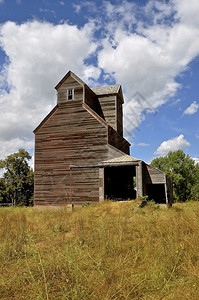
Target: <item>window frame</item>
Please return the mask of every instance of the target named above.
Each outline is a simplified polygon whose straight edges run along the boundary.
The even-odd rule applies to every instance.
[[[67,100],[70,100],[68,101],[73,100],[74,100],[74,89],[67,89]]]

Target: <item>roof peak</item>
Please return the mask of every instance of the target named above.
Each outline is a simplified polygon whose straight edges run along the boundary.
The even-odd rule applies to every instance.
[[[84,85],[85,85],[84,81],[81,80],[76,74],[69,70],[66,74],[60,81],[56,86],[55,89],[57,90],[68,77],[71,76],[83,86]]]

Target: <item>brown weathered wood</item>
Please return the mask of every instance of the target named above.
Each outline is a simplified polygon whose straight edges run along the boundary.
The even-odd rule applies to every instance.
[[[82,203],[85,201],[99,201],[99,171],[87,168],[84,170],[78,168],[69,170],[70,165],[88,165],[102,162],[110,157],[110,148],[108,148],[108,143],[112,144],[112,153],[118,151],[121,156],[121,151],[113,149],[118,149],[128,151],[129,144],[115,133],[114,142],[110,140],[110,130],[107,123],[96,111],[99,110],[99,101],[92,91],[89,91],[88,87],[82,87],[81,81],[76,81],[74,77],[69,75],[57,89],[58,93],[57,98],[58,105],[49,116],[35,131],[35,205],[60,205],[66,203]],[[74,100],[67,100],[67,89],[74,89]],[[83,102],[84,96],[84,88],[85,88],[85,104],[90,106],[85,106]],[[125,146],[121,143],[124,142]]]
[[[143,169],[143,174],[144,182],[147,184],[164,184],[165,182],[165,173],[154,168],[149,165],[146,164],[144,168]]]
[[[56,87],[57,91],[57,104],[55,107],[34,131],[35,135],[35,180],[34,203],[39,206],[58,206],[71,203],[79,205],[85,202],[96,202],[104,200],[104,171],[103,162],[129,153],[130,144],[123,137],[123,115],[122,108],[123,100],[122,91],[120,86],[109,86],[99,90],[99,94],[96,94],[80,79],[76,75],[69,71]],[[171,199],[172,195],[171,183],[165,174],[145,164],[140,161],[140,165],[136,167],[137,183],[138,193],[142,196],[145,192],[145,185],[151,183],[163,183],[167,185],[168,199]],[[72,89],[73,93],[73,99],[67,99],[68,91]],[[107,92],[104,95],[102,89]],[[134,173],[129,172],[130,176]]]

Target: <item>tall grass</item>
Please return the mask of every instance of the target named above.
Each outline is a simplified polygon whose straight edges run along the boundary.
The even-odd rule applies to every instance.
[[[199,299],[199,204],[192,202],[184,204],[175,204],[170,210],[158,209],[156,205],[149,205],[142,209],[137,208],[138,202],[114,203],[106,202],[98,205],[85,207],[71,212],[64,209],[54,211],[50,210],[39,211],[32,208],[0,208],[0,299],[148,299]]]

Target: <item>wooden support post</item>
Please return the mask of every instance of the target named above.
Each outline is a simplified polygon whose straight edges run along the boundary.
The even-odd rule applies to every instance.
[[[72,204],[72,171],[70,167],[70,204]]]
[[[167,207],[169,205],[168,196],[167,183],[166,173],[165,175],[164,173],[165,185],[165,191],[166,201]]]
[[[137,167],[136,165],[136,180],[137,192],[137,196],[136,194],[137,198],[139,196],[143,196],[143,174],[142,170],[143,166],[142,165],[142,160]]]
[[[104,200],[104,168],[99,168],[99,202],[105,201]]]

